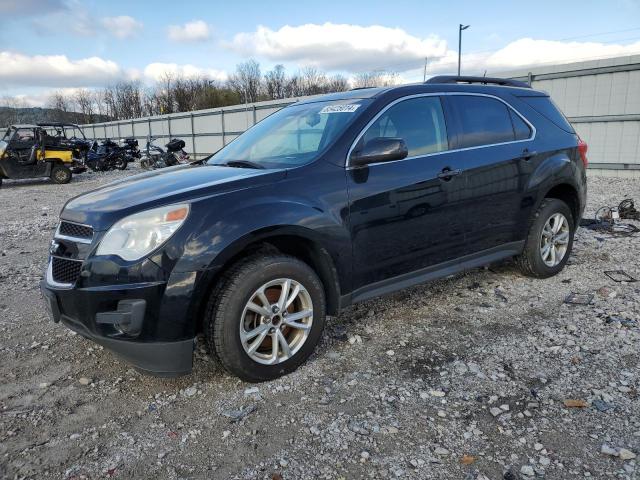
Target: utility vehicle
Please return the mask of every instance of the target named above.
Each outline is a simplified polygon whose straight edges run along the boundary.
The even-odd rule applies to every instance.
[[[190,373],[195,336],[202,331],[210,350],[227,370],[247,381],[265,381],[293,371],[311,355],[321,336],[326,315],[338,315],[343,307],[420,283],[513,257],[525,275],[542,278],[557,274],[567,263],[586,199],[587,147],[547,95],[520,82],[480,77],[437,77],[424,84],[354,90],[302,100],[267,117],[209,158],[200,162],[143,173],[71,199],[62,209],[42,290],[54,320],[114,351],[143,371],[163,376]]]

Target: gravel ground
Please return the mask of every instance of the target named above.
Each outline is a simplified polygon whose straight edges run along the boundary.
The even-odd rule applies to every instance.
[[[257,385],[246,384],[224,373],[198,346],[192,375],[171,380],[142,376],[97,345],[47,320],[37,291],[58,212],[66,199],[132,172],[80,175],[64,187],[43,182],[5,182],[0,192],[0,478],[236,478],[281,479],[345,478],[506,479],[543,477],[551,479],[640,477],[636,454],[640,455],[640,283],[614,283],[602,271],[622,268],[640,280],[640,236],[615,238],[580,228],[570,263],[560,275],[548,280],[523,279],[509,262],[480,269],[348,308],[339,318],[331,318],[321,344],[308,363],[286,378]],[[640,202],[640,183],[636,180],[590,178],[588,213],[629,196]],[[562,301],[570,292],[594,294],[590,305],[566,305]]]

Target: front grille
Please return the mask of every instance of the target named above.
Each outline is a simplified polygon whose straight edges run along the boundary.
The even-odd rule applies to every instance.
[[[83,261],[66,259],[57,257],[52,257],[52,277],[55,282],[63,284],[74,284],[79,276]]]
[[[61,221],[59,228],[59,234],[75,238],[90,239],[93,237],[93,229],[92,227],[69,222]]]

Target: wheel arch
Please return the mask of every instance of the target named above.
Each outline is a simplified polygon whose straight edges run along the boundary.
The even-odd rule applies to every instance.
[[[553,198],[561,200],[569,206],[573,216],[574,224],[578,222],[580,218],[581,207],[580,203],[580,199],[577,188],[569,183],[565,182],[563,183],[559,183],[547,189],[547,190],[543,198]],[[573,228],[577,228],[576,224]]]
[[[324,288],[328,315],[338,315],[340,309],[341,287],[336,263],[329,251],[315,234],[304,227],[290,226],[284,226],[277,228],[265,228],[245,235],[230,244],[216,256],[213,265],[202,274],[195,287],[195,304],[191,307],[198,320],[198,330],[200,331],[210,293],[225,272],[234,264],[250,255],[262,253],[283,253],[296,257],[310,266],[320,278]]]

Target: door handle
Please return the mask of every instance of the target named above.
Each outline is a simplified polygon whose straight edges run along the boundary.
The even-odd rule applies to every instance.
[[[448,168],[444,168],[441,172],[437,174],[437,177],[445,181],[449,181],[453,177],[461,174],[463,170],[459,169],[452,170]]]

